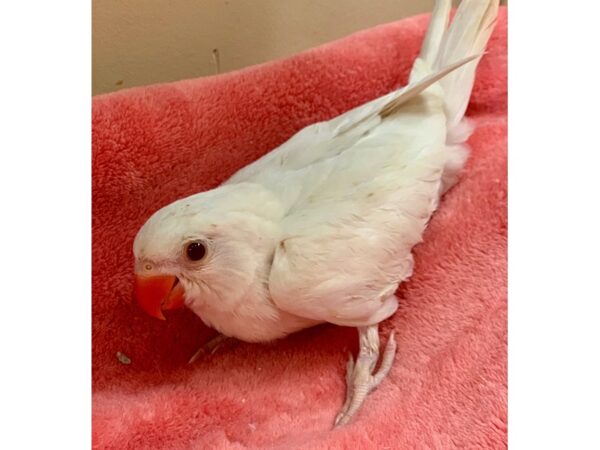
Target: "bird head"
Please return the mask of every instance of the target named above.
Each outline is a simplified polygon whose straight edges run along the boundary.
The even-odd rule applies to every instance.
[[[145,312],[159,319],[166,319],[162,311],[191,305],[210,303],[221,308],[231,308],[241,300],[252,284],[264,277],[265,268],[274,247],[275,231],[274,219],[277,215],[277,206],[271,197],[261,199],[262,190],[257,191],[253,186],[233,185],[219,188],[176,201],[154,213],[140,229],[134,241],[133,247],[135,262],[135,298]]]

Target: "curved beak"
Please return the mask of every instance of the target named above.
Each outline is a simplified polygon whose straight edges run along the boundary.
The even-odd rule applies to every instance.
[[[138,303],[143,310],[150,315],[161,320],[166,320],[162,311],[172,309],[180,308],[184,306],[184,290],[177,277],[169,275],[146,277],[137,275],[135,283],[135,297]]]

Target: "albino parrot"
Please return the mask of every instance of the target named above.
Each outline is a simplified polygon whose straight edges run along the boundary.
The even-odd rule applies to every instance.
[[[374,370],[380,355],[378,324],[393,315],[399,305],[395,293],[400,283],[411,275],[413,268],[412,248],[421,241],[427,223],[437,207],[441,196],[456,182],[468,156],[466,141],[473,129],[463,118],[471,94],[476,68],[493,29],[498,9],[498,0],[463,0],[448,28],[452,0],[437,0],[421,51],[412,68],[409,85],[331,119],[304,128],[279,147],[239,171],[218,188],[179,200],[155,212],[138,232],[134,244],[137,301],[147,313],[164,320],[162,310],[186,306],[222,335],[250,342],[271,341],[324,322],[358,328],[360,348],[357,358],[348,360],[346,401],[335,420],[335,426],[346,424],[360,408],[368,394],[387,376],[395,356],[396,345],[392,331],[383,352],[378,372]]]

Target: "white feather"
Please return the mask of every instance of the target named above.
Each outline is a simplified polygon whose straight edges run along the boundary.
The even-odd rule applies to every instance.
[[[134,250],[138,263],[149,260],[158,272],[176,274],[186,290],[186,302],[206,323],[227,335],[252,342],[278,338],[321,322],[358,326],[374,325],[392,315],[398,306],[394,295],[399,283],[411,275],[413,267],[412,249],[422,238],[423,232],[443,193],[456,182],[467,157],[466,140],[473,129],[462,119],[471,93],[477,62],[488,40],[497,11],[497,0],[463,0],[451,25],[447,29],[450,1],[442,0],[437,3],[419,58],[415,61],[408,86],[327,121],[303,129],[278,148],[232,176],[222,187],[184,199],[162,209],[149,219],[136,238]],[[201,266],[189,266],[179,257],[182,244],[191,236],[204,239],[209,245],[208,256]]]

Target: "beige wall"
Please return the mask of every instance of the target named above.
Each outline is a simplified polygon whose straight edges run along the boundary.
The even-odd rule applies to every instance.
[[[129,87],[215,74],[217,70],[213,50],[218,49],[221,73],[292,54],[314,46],[372,26],[430,10],[434,0],[162,0],[93,0],[92,42],[93,46],[93,93],[98,94]]]

